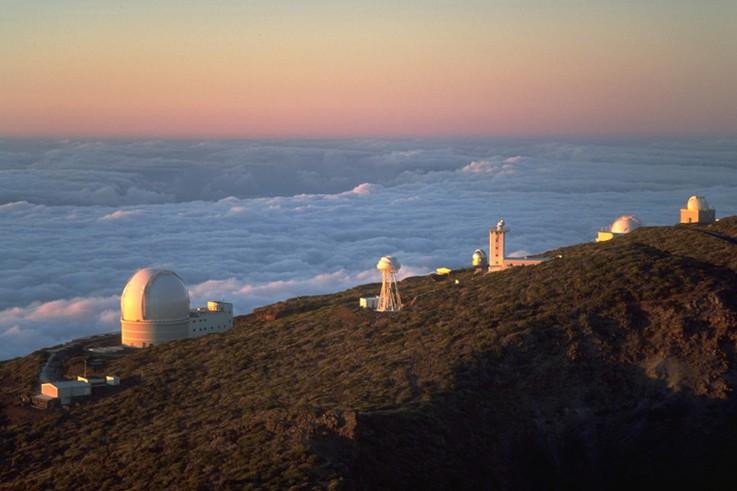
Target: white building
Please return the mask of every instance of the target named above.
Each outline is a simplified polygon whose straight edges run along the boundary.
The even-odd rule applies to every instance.
[[[369,297],[359,297],[359,304],[360,308],[368,309],[370,310],[374,310],[378,307],[379,301],[379,296],[373,296]]]
[[[135,273],[128,282],[121,296],[121,336],[123,345],[133,347],[144,347],[174,340],[200,336],[206,334],[225,331],[232,328],[233,308],[231,303],[210,301],[207,306],[190,310],[190,301],[188,292],[181,278],[173,271],[145,268]]]
[[[472,255],[472,267],[476,269],[484,268],[484,269],[488,267],[488,260],[485,252],[480,249],[476,249]]]
[[[601,242],[610,240],[617,236],[626,234],[640,227],[641,223],[639,219],[633,215],[623,215],[614,220],[610,226],[598,232],[596,242]]]
[[[207,306],[194,309],[190,311],[189,326],[189,337],[197,337],[214,332],[222,332],[232,327],[233,313],[233,307],[231,303],[215,301],[208,301]]]
[[[689,198],[685,208],[680,209],[680,223],[713,223],[715,220],[715,210],[709,207],[709,205],[705,197],[693,195]]]
[[[65,380],[63,381],[59,381],[47,383],[43,383],[41,386],[41,395],[50,398],[59,399],[62,404],[69,404],[74,397],[91,396],[92,386],[88,383],[82,381],[70,380]]]

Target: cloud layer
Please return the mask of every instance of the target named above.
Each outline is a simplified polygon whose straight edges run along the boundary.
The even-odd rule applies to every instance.
[[[0,142],[0,204],[0,248],[7,252],[0,257],[0,360],[86,334],[118,329],[118,296],[129,276],[142,266],[170,267],[187,281],[194,305],[216,297],[235,302],[238,313],[290,296],[334,291],[378,279],[374,266],[379,256],[392,253],[401,259],[405,274],[423,274],[441,265],[466,266],[474,249],[487,246],[487,228],[503,216],[510,227],[509,252],[540,251],[593,238],[596,231],[620,214],[636,214],[646,224],[672,224],[689,194],[705,194],[719,215],[737,214],[737,141],[605,144],[530,142],[429,142],[409,141],[297,142]]]

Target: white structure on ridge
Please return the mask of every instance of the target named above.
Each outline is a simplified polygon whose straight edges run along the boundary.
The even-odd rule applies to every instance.
[[[376,310],[379,300],[379,296],[374,296],[370,297],[360,297],[359,304],[360,308],[371,310]]]
[[[481,249],[476,249],[472,256],[472,264],[473,268],[486,268],[488,265],[488,260],[485,252]]]
[[[228,330],[232,326],[233,310],[232,303],[209,301],[207,306],[190,310],[190,301],[188,292],[181,278],[173,271],[147,268],[138,271],[130,278],[121,296],[121,338],[123,345],[133,347],[144,347],[178,339],[183,339]]]
[[[396,279],[396,274],[402,266],[397,259],[391,256],[383,256],[378,262],[376,267],[382,274],[382,286],[376,310],[380,312],[386,312],[399,311],[402,306]]]
[[[633,215],[622,215],[617,218],[609,227],[598,232],[596,242],[601,242],[610,240],[617,236],[626,234],[638,228],[642,225],[639,219]]]
[[[709,205],[705,197],[693,195],[687,200],[686,208],[682,208],[680,211],[680,223],[713,223],[715,220],[715,210],[709,207]]]
[[[49,399],[59,399],[61,404],[71,404],[72,398],[90,396],[92,392],[92,385],[86,382],[70,380],[63,380],[54,382],[44,383],[41,386],[41,397]]]
[[[495,228],[490,229],[489,238],[489,252],[488,271],[491,272],[503,270],[515,266],[526,266],[539,264],[550,258],[539,256],[533,256],[518,258],[506,258],[506,251],[505,236],[508,231],[505,227],[504,219],[500,219]]]

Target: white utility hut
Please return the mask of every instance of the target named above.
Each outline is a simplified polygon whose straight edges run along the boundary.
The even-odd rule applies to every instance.
[[[373,296],[371,297],[360,297],[359,302],[359,306],[364,309],[375,310],[378,306],[379,300],[379,296]]]
[[[85,382],[73,380],[66,380],[41,384],[41,394],[52,398],[56,398],[60,400],[61,404],[69,404],[73,398],[79,397],[90,396],[91,394],[92,388],[90,384]]]

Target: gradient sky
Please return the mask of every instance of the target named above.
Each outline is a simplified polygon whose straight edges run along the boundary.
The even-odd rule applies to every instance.
[[[529,0],[464,2],[314,1],[82,1],[0,1],[0,136],[140,136],[171,137],[479,136],[602,135],[625,136],[737,136],[737,4],[734,0],[558,1]]]

